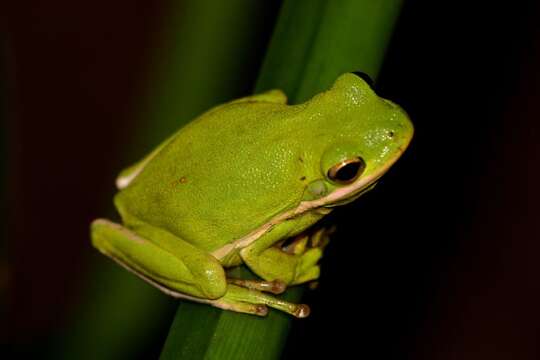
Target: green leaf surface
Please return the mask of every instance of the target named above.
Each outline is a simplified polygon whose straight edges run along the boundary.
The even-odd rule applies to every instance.
[[[291,103],[305,101],[315,94],[329,87],[340,73],[359,70],[376,78],[380,68],[402,1],[395,0],[288,0],[283,4],[273,36],[255,89],[255,93],[272,88],[282,88],[287,94]],[[178,310],[162,352],[161,359],[278,359],[285,345],[288,331],[293,321],[300,321],[273,309],[266,318],[219,310],[203,305],[183,301]],[[297,287],[287,291],[284,298],[298,303],[302,290]],[[249,273],[241,268],[243,274]]]

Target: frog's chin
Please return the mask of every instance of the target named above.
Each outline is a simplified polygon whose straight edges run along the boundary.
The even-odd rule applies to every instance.
[[[334,202],[324,205],[322,206],[325,208],[331,208],[339,206],[345,205],[354,201],[360,197],[374,188],[377,184],[377,180],[371,183],[357,191],[353,192]]]

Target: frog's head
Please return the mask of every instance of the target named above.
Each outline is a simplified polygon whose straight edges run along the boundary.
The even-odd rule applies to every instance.
[[[316,146],[313,161],[319,160],[318,179],[307,185],[303,200],[308,200],[310,208],[323,206],[331,207],[350,202],[372,188],[377,181],[398,159],[406,149],[413,135],[413,127],[406,113],[397,105],[376,95],[370,86],[362,77],[350,73],[340,76],[329,90],[313,98],[307,106],[314,115],[312,119],[321,119],[314,121],[312,132],[315,136],[311,140]]]

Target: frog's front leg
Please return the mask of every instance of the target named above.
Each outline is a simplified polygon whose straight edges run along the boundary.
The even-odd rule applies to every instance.
[[[273,281],[277,280],[282,281],[288,285],[294,285],[314,280],[318,278],[320,273],[320,268],[318,262],[322,256],[326,241],[315,244],[314,241],[318,241],[319,237],[305,238],[302,236],[283,249],[279,246],[274,246],[287,237],[291,230],[292,224],[283,223],[261,237],[251,244],[241,250],[240,254],[244,262],[249,266],[251,270],[264,279],[268,281]]]
[[[93,244],[103,253],[111,258],[152,285],[171,296],[208,304],[224,309],[264,316],[268,313],[267,306],[281,310],[298,317],[306,317],[309,313],[309,308],[305,305],[286,302],[256,290],[243,287],[236,285],[243,285],[248,287],[252,285],[250,281],[234,280],[227,280],[224,270],[220,263],[212,256],[164,230],[142,223],[135,226],[136,232],[104,219],[98,219],[92,223],[91,231]]]

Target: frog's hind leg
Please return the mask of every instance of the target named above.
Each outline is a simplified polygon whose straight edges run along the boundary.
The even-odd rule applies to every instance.
[[[281,294],[286,290],[287,286],[285,282],[278,280],[269,281],[259,280],[253,280],[234,278],[227,278],[227,283],[250,289],[257,290],[265,292],[269,292],[275,294]]]
[[[95,247],[118,263],[144,280],[170,296],[208,304],[223,309],[263,316],[267,314],[269,307],[281,310],[297,317],[305,317],[310,313],[307,305],[290,303],[255,289],[265,283],[249,280],[227,280],[223,268],[217,259],[164,230],[139,222],[135,224],[137,233],[120,225],[104,219],[98,219],[91,224],[92,241]],[[154,243],[152,239],[159,239],[159,247]]]
[[[264,293],[260,291],[230,284],[225,295],[222,298],[210,301],[209,304],[221,308],[225,309],[251,313],[264,316],[267,312],[267,307],[269,307],[282,311],[299,318],[304,318],[310,315],[310,309],[308,305],[292,303]],[[256,312],[250,311],[254,309]]]
[[[120,225],[104,219],[98,219],[91,224],[91,233],[93,245],[104,254],[164,292],[168,289],[177,293],[182,293],[186,295],[209,300],[218,298],[224,295],[227,289],[227,284],[224,271],[220,263],[214,258],[179,238],[171,239],[172,235],[168,233],[160,234],[164,246],[157,246],[150,240]],[[174,249],[166,248],[169,243],[174,243]]]

